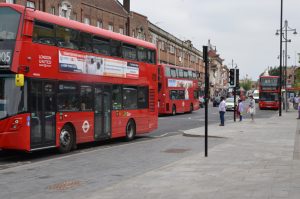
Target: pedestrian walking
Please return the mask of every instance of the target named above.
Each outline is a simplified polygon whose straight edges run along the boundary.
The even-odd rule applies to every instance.
[[[255,110],[255,101],[252,95],[251,94],[250,99],[248,111],[250,113],[252,121],[254,120]]]
[[[223,97],[221,97],[220,101],[221,101],[219,105],[220,122],[220,124],[219,126],[224,126],[225,124],[225,120],[224,116],[226,111],[226,105],[225,98]]]
[[[238,115],[240,119],[239,121],[243,121],[242,120],[244,108],[243,102],[240,98],[238,101]]]
[[[298,94],[294,99],[293,104],[295,110],[298,110],[299,98]]]
[[[300,119],[300,103],[298,103],[298,118],[296,119]]]

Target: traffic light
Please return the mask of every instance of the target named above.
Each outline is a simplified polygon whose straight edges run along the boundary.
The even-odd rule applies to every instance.
[[[231,87],[234,87],[235,85],[235,69],[230,69],[229,74],[229,83]]]
[[[235,85],[238,89],[239,87],[239,69],[235,69],[236,71],[236,79],[235,77],[236,80]]]

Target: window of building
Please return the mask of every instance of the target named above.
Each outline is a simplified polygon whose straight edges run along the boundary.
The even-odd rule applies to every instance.
[[[108,25],[108,30],[113,32],[114,30],[113,25],[111,24]]]
[[[109,55],[110,53],[110,41],[107,39],[101,37],[95,36],[93,38],[93,52],[98,53],[96,54],[100,54]]]
[[[35,2],[29,1],[26,2],[26,7],[31,8],[33,8],[34,10],[35,6]]]
[[[165,45],[164,41],[160,41],[160,48],[161,50],[165,50]]]
[[[84,24],[86,24],[90,25],[90,18],[86,17],[84,17]]]
[[[69,19],[70,19],[72,7],[70,3],[66,2],[62,2],[60,6],[59,7],[59,16]]]
[[[58,98],[57,103],[58,107],[58,111],[79,111],[80,98],[79,95],[78,88],[77,84],[73,83],[61,83],[59,84],[58,93]]]
[[[170,53],[174,54],[175,52],[175,47],[171,45],[170,46]]]
[[[15,4],[17,2],[14,0],[6,0],[6,4],[7,3]]]
[[[103,25],[102,20],[98,20],[96,24],[97,27],[99,28],[103,28]]]
[[[35,21],[34,26],[33,35],[32,39],[34,43],[35,42],[43,44],[51,45],[55,45],[55,32],[54,25],[38,21]]]
[[[135,37],[135,31],[133,29],[132,36],[133,37]]]
[[[118,85],[113,85],[112,90],[112,106],[113,110],[118,110],[122,109],[122,86]]]
[[[122,34],[124,34],[124,28],[122,27],[119,28],[119,33]]]
[[[81,85],[80,88],[80,100],[81,98],[80,106],[80,110],[83,111],[91,111],[93,108],[93,97],[92,86],[88,85]]]
[[[137,88],[133,86],[125,86],[127,87],[123,87],[123,103],[124,109],[136,109],[137,107]]]
[[[59,26],[57,26],[56,31],[56,35],[57,45],[60,47],[68,48],[78,50],[79,48],[79,32],[75,30]]]
[[[77,21],[77,13],[73,13],[73,20]]]
[[[55,7],[51,7],[50,13],[54,15],[55,15]]]
[[[138,108],[142,108],[143,109],[148,108],[148,87],[139,87],[138,90],[138,95],[137,93],[138,101]]]

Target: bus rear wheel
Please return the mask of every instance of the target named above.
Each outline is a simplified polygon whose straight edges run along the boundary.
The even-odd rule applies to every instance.
[[[130,141],[134,139],[136,134],[136,126],[133,120],[131,120],[133,119],[129,120],[126,126],[126,141]]]
[[[59,140],[59,152],[62,153],[68,153],[71,149],[74,143],[74,133],[72,127],[68,126],[70,125],[65,125],[62,129],[60,133]]]
[[[172,114],[173,116],[176,115],[176,106],[174,104],[172,107]]]

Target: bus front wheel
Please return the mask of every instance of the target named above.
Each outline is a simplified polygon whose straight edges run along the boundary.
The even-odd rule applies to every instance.
[[[59,148],[60,153],[66,153],[70,151],[73,145],[74,139],[74,133],[72,127],[68,125],[65,125],[62,129],[60,133],[59,139],[60,143]]]
[[[136,126],[133,120],[131,120],[133,119],[129,120],[126,126],[126,141],[130,141],[134,139],[136,134]]]

